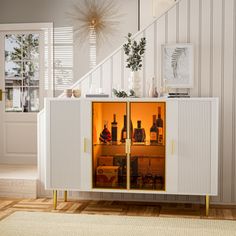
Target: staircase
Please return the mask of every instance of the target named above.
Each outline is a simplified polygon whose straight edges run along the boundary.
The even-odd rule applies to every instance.
[[[36,166],[32,166],[10,165],[0,165],[0,197],[21,198],[36,198],[37,196],[37,168]]]
[[[154,76],[158,89],[161,85],[162,70],[161,67],[161,45],[168,43],[173,43],[177,42],[177,37],[173,37],[174,32],[168,32],[168,26],[176,29],[176,12],[183,8],[183,12],[188,5],[188,0],[181,0],[176,2],[174,6],[154,21],[144,29],[138,32],[133,37],[136,41],[143,37],[146,37],[147,43],[145,55],[143,61],[143,68],[141,72],[142,78],[142,95],[144,98],[147,94],[149,85]],[[126,55],[124,54],[123,47],[121,46],[94,68],[76,82],[71,88],[76,89],[76,88],[81,89],[82,97],[87,93],[88,93],[90,88],[101,88],[103,92],[112,96],[112,89],[116,88],[128,90],[128,78],[130,74],[130,69],[126,68]],[[183,42],[187,42],[187,39],[183,39]],[[187,20],[185,19],[185,25]]]

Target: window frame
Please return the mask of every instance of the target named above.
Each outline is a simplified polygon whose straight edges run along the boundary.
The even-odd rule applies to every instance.
[[[5,101],[5,112],[9,113],[16,113],[14,112],[21,113],[36,113],[40,111],[40,107],[42,102],[42,95],[41,95],[43,87],[43,78],[44,70],[43,41],[44,34],[43,31],[35,30],[29,30],[21,31],[23,30],[18,30],[16,31],[5,31],[4,34],[4,47],[3,49],[5,53],[6,49],[6,36],[9,35],[21,35],[21,37],[24,35],[36,34],[39,35],[39,47],[38,45],[39,51],[39,58],[36,60],[21,58],[21,60],[10,60],[13,62],[21,62],[21,66],[23,66],[23,63],[28,62],[34,62],[38,63],[39,67],[39,84],[36,86],[29,85],[24,85],[23,81],[24,79],[22,71],[21,72],[19,79],[21,81],[21,85],[17,86],[6,86],[6,74],[5,76],[6,69],[6,65],[7,61],[4,55],[4,86],[5,90],[10,89],[19,88],[20,90],[20,108],[22,109],[16,110],[6,110],[6,100],[7,94],[6,92]],[[29,111],[25,112],[22,104],[22,97],[24,94],[24,90],[27,89],[28,91],[28,96],[30,93],[30,89],[36,89],[34,88],[38,89],[38,94],[39,104],[38,109],[34,111],[30,111],[30,108],[28,104],[28,110]],[[21,49],[21,54],[22,52],[22,47]]]

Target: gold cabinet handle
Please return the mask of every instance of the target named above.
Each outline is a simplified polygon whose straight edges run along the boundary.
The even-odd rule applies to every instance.
[[[130,152],[131,140],[130,139],[126,139],[125,147],[126,151],[126,154],[129,154]]]
[[[4,92],[1,88],[0,91],[0,101],[2,101],[2,94],[7,92],[5,90]]]
[[[125,144],[125,151],[127,155],[128,153],[128,139],[126,139]]]
[[[174,151],[175,143],[173,139],[172,138],[171,145],[171,155],[174,155]]]
[[[128,154],[132,153],[131,152],[131,139],[128,139],[128,145],[129,143],[128,148]]]

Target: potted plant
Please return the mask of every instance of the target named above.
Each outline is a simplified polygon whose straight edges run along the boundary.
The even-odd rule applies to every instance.
[[[132,34],[128,32],[128,36],[126,37],[128,42],[122,46],[127,57],[126,61],[127,63],[126,67],[130,69],[131,71],[130,77],[129,80],[129,89],[134,91],[136,96],[140,97],[142,93],[141,86],[141,78],[139,74],[139,72],[142,68],[143,64],[143,59],[145,51],[146,43],[146,39],[145,37],[141,38],[139,42],[138,42],[132,38]]]

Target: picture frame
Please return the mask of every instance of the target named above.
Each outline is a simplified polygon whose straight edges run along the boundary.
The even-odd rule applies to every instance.
[[[193,44],[189,43],[181,43],[179,44],[170,44],[162,45],[162,73],[163,85],[164,83],[167,88],[193,88],[194,86],[194,51]]]

